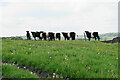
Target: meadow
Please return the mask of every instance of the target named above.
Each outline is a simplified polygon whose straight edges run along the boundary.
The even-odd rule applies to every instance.
[[[52,75],[52,78],[118,78],[118,43],[113,43],[115,44],[109,43],[104,43],[97,41],[81,41],[83,40],[77,41],[79,40],[71,41],[40,41],[20,40],[2,40],[2,59],[3,63],[2,68],[2,76],[5,78],[36,78],[40,77],[38,74],[42,72],[46,72],[47,76],[48,74],[47,78],[50,78],[50,75]],[[17,68],[16,64],[20,66],[23,66],[31,70],[37,74],[35,74],[31,73],[28,69],[26,72],[26,70],[21,68]],[[14,72],[11,71],[15,70],[14,71]]]

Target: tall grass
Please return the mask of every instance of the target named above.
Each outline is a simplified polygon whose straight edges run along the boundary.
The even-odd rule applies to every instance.
[[[2,43],[2,57],[3,61],[5,61],[11,63],[17,62],[19,65],[23,65],[27,67],[29,67],[40,70],[39,69],[49,72],[49,73],[59,75],[59,77],[64,76],[62,77],[77,78],[117,78],[118,76],[118,44],[108,44],[97,41],[55,41],[32,41],[14,40],[3,40]]]
[[[26,70],[19,69],[16,67],[12,65],[8,64],[2,64],[3,68],[2,69],[2,74],[3,78],[39,78],[39,77],[30,72]]]

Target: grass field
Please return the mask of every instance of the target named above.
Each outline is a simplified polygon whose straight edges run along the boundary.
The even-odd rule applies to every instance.
[[[3,62],[6,62],[11,64],[16,63],[20,65],[21,66],[23,66],[31,68],[38,71],[37,72],[38,74],[39,70],[41,70],[51,74],[53,74],[59,78],[67,78],[65,77],[74,78],[118,78],[118,43],[112,44],[108,44],[97,41],[54,41],[36,41],[18,40],[2,40],[2,58]],[[10,74],[14,75],[15,74],[19,76],[12,76],[15,77],[24,77],[17,74],[16,73],[17,73],[19,69],[15,69],[16,70],[14,74],[9,71],[7,74],[5,71],[2,72],[4,78],[5,77],[9,78],[11,76],[5,76]],[[14,66],[9,66],[3,65],[3,70],[6,68],[4,67],[12,67],[14,68]],[[28,74],[28,71],[24,73]],[[29,77],[27,76],[23,76],[27,78]],[[33,76],[33,78],[35,77],[37,76]],[[7,68],[10,69],[11,69],[12,68]]]

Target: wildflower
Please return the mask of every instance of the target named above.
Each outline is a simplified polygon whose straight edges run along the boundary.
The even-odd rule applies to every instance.
[[[49,55],[49,52],[48,53]]]
[[[90,69],[90,67],[87,68]]]
[[[116,59],[118,60],[118,56]]]
[[[100,54],[99,52],[98,54]]]
[[[12,51],[15,52],[15,50]]]
[[[13,54],[12,52],[11,54]]]
[[[19,70],[19,67],[18,68]]]
[[[110,71],[113,72],[113,70]]]
[[[55,78],[54,74],[53,77],[54,78]]]
[[[108,71],[109,73],[109,70]]]
[[[52,58],[51,56],[50,58]]]
[[[23,68],[26,69],[26,67]]]
[[[31,48],[28,49],[31,50]]]
[[[111,67],[111,62],[110,65]]]
[[[58,74],[57,76],[56,74],[56,78],[59,78]]]
[[[33,72],[30,73],[33,74]]]
[[[55,73],[52,74],[55,75]]]

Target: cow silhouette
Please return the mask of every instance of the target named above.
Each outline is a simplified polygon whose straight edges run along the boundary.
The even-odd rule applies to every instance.
[[[27,35],[27,40],[31,40],[31,37],[29,31],[25,31],[27,32],[26,37]]]
[[[85,40],[87,35],[87,37],[90,42],[91,38],[94,38],[96,41],[96,39],[100,40],[100,38],[98,34],[98,32],[94,32],[92,33],[88,31],[85,31],[86,35],[85,37],[85,35],[84,33]]]
[[[70,40],[71,37],[71,40],[75,40],[75,32],[71,32],[67,33],[68,32],[62,32],[63,35],[65,40]]]
[[[41,40],[40,33],[41,32],[31,32],[34,39],[35,41],[37,36],[39,39],[40,40]]]
[[[54,35],[56,39],[61,40],[61,34],[59,33],[55,33]]]

